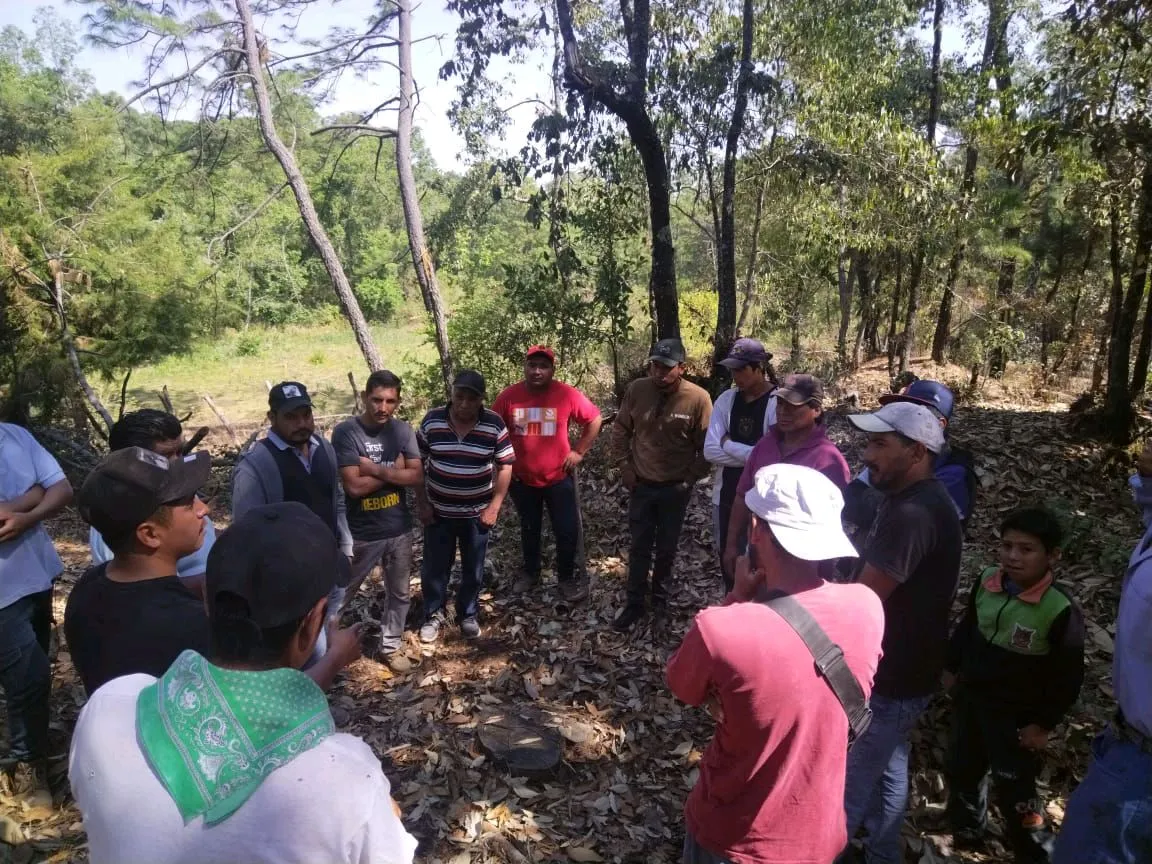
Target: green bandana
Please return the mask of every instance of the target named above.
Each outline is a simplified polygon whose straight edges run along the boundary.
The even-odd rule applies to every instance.
[[[237,671],[215,667],[193,650],[184,651],[162,677],[139,694],[136,715],[139,741],[149,763],[175,801],[185,822],[203,814],[207,823],[219,822],[239,808],[270,773],[321,742],[335,731],[325,695],[317,685],[299,671],[287,668],[261,672]]]

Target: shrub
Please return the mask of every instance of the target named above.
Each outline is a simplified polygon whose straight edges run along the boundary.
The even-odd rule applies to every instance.
[[[251,331],[247,331],[240,334],[237,338],[235,345],[234,351],[237,356],[246,357],[257,356],[262,350],[262,341],[256,333]]]

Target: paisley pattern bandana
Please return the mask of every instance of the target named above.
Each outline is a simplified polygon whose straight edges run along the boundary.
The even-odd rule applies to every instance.
[[[323,691],[298,670],[284,668],[258,672],[229,670],[217,667],[192,650],[184,651],[162,677],[139,694],[136,715],[138,738],[148,762],[174,800],[185,822],[202,815],[208,823],[220,822],[239,808],[269,774],[318,744],[334,732],[334,724]]]

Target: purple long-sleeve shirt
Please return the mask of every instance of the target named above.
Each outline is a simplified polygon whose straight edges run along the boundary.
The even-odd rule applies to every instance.
[[[811,468],[825,474],[841,491],[847,486],[851,476],[848,464],[836,445],[828,438],[826,428],[822,425],[815,425],[808,439],[799,447],[786,455],[781,450],[783,434],[773,425],[753,448],[747,460],[736,491],[737,498],[742,500],[747,491],[754,486],[756,472],[765,466],[780,463],[787,463]]]

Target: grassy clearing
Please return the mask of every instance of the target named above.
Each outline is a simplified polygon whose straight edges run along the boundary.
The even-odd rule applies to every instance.
[[[170,357],[157,364],[135,370],[129,383],[126,408],[161,407],[159,392],[166,384],[177,413],[193,412],[189,425],[217,425],[217,420],[202,398],[208,394],[233,425],[257,423],[267,410],[267,381],[300,380],[311,390],[318,414],[337,414],[350,412],[353,397],[346,376],[352,370],[360,387],[368,374],[350,328],[342,322],[322,325],[275,328],[254,327],[246,331],[231,331],[217,340],[198,342],[188,354]],[[425,342],[421,319],[417,318],[371,329],[386,366],[402,376],[435,358],[435,348]],[[119,382],[104,382],[101,396],[115,415],[119,403]]]

